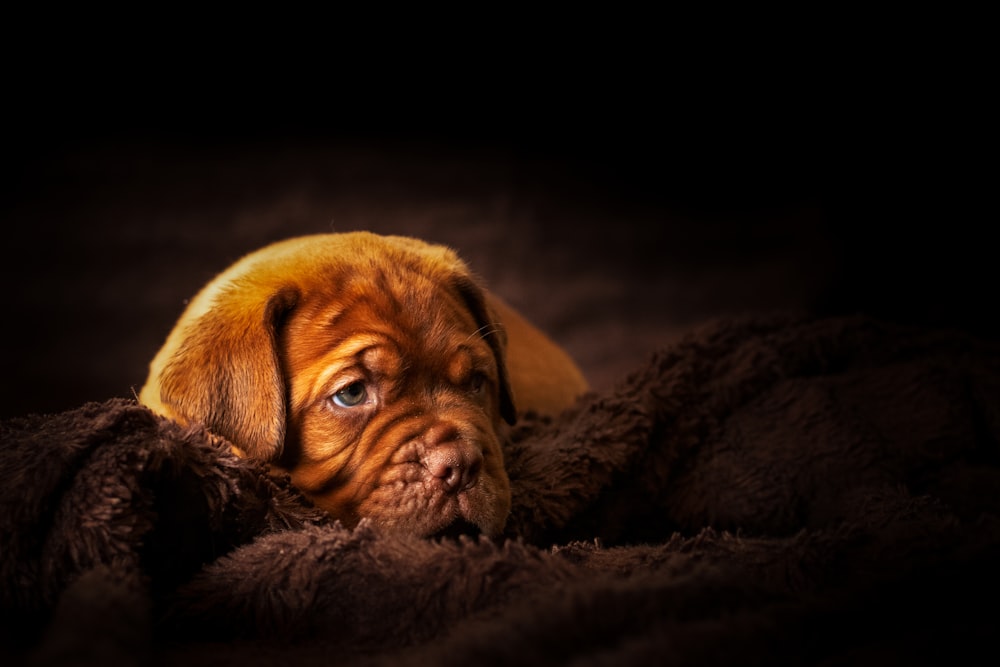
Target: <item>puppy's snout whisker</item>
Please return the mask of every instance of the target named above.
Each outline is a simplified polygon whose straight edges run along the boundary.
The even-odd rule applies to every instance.
[[[500,326],[495,323],[489,323],[480,327],[466,338],[466,342],[477,336],[485,339],[492,335],[500,332]]]

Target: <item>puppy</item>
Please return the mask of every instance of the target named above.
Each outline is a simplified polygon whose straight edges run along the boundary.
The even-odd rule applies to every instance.
[[[183,423],[199,423],[229,441],[239,455],[271,464],[274,471],[286,473],[307,498],[349,527],[365,517],[385,529],[427,536],[467,532],[498,536],[504,528],[512,497],[501,450],[504,425],[516,422],[515,407],[551,415],[571,405],[588,388],[583,375],[567,354],[501,300],[479,287],[464,263],[450,249],[413,239],[358,232],[299,237],[279,242],[247,255],[206,285],[189,304],[153,361],[139,399],[153,411]]]

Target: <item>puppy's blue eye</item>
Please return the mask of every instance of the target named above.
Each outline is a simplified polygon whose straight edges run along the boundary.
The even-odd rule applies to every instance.
[[[355,407],[365,402],[367,395],[367,390],[364,382],[358,381],[346,386],[335,393],[332,398],[333,402],[340,407],[347,408]]]

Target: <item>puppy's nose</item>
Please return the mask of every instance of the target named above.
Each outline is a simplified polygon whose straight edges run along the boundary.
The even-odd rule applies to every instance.
[[[455,492],[467,489],[474,485],[478,478],[482,463],[482,455],[471,448],[459,446],[454,443],[447,443],[427,451],[422,459],[422,463],[432,477],[438,479],[447,492]]]
[[[439,481],[447,492],[457,492],[470,488],[477,481],[484,458],[478,449],[462,441],[453,426],[440,429],[431,428],[424,437],[426,449],[421,461],[431,477]]]

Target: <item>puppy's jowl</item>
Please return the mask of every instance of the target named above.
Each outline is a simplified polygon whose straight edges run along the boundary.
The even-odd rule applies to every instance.
[[[449,249],[412,239],[359,232],[300,237],[277,243],[244,257],[205,286],[190,303],[152,363],[139,399],[154,411],[184,423],[199,423],[231,442],[239,455],[271,463],[274,469],[289,472],[292,482],[313,502],[350,527],[365,517],[384,528],[429,536],[445,531],[466,530],[496,537],[503,530],[512,500],[500,444],[501,428],[516,419],[516,408],[551,414],[569,406],[587,387],[582,374],[566,353],[503,302],[477,285],[465,264]]]

